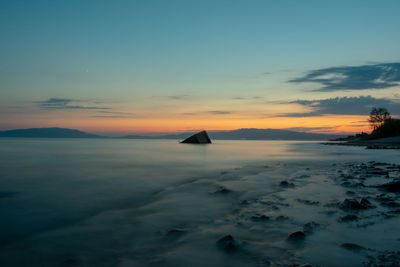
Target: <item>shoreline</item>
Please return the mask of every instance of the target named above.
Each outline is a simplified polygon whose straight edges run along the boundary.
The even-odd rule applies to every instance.
[[[339,141],[331,141],[322,143],[322,144],[327,145],[333,145],[354,146],[363,146],[367,148],[365,149],[400,149],[400,136],[395,136],[397,137],[392,137],[384,138],[369,140],[361,140]]]

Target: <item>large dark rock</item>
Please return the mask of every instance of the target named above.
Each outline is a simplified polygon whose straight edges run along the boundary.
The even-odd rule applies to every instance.
[[[354,215],[345,215],[347,216],[340,217],[338,221],[341,222],[346,222],[358,220],[358,216]]]
[[[298,232],[294,232],[289,235],[287,239],[290,241],[302,241],[304,240],[306,236],[304,232],[302,231],[296,231]]]
[[[359,201],[358,201],[355,199],[345,199],[340,205],[341,208],[343,209],[358,210],[362,210],[370,208],[373,208],[373,206],[367,199],[363,198]]]
[[[397,182],[392,182],[384,184],[377,186],[377,187],[385,190],[389,192],[400,192],[400,181],[395,181]]]
[[[231,252],[235,252],[238,248],[238,245],[232,235],[226,235],[218,240],[217,243],[218,247],[219,247],[226,252],[231,253]]]
[[[289,182],[285,180],[284,180],[282,181],[281,181],[279,185],[282,187],[294,187],[295,185],[294,184]]]
[[[208,135],[206,131],[202,131],[200,132],[195,134],[182,141],[181,143],[202,144],[207,144],[211,143],[211,140]]]
[[[357,244],[353,243],[345,243],[341,244],[341,247],[346,248],[344,249],[350,250],[356,252],[358,252],[365,249],[365,248]]]

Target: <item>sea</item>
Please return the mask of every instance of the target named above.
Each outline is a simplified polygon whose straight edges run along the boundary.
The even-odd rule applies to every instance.
[[[393,207],[386,207],[377,200],[379,193],[372,183],[399,180],[400,150],[375,150],[352,146],[325,145],[314,141],[275,141],[217,140],[207,145],[181,144],[176,140],[82,139],[1,138],[0,146],[0,266],[286,266],[305,263],[322,266],[363,266],[380,259],[389,251],[395,253],[400,246],[400,221]],[[341,208],[340,203],[347,198],[367,198],[373,207],[365,211],[349,211]],[[386,175],[367,175],[369,167],[378,169],[379,164],[391,171]],[[306,233],[296,241],[289,235],[297,231]],[[343,184],[344,179],[354,179],[360,183],[352,188],[353,183]],[[346,223],[342,218],[350,214],[358,218]]]

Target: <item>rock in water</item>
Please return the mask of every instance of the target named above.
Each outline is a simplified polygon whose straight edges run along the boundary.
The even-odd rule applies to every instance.
[[[400,192],[400,181],[396,181],[398,182],[392,182],[384,184],[377,186],[377,187],[385,190],[391,192]]]
[[[358,252],[365,249],[365,248],[357,244],[351,243],[344,243],[340,246],[342,247],[349,250],[356,252]]]
[[[222,249],[227,252],[233,252],[237,250],[238,246],[237,242],[235,240],[232,235],[227,235],[221,238],[217,241],[217,245]]]
[[[302,231],[299,231],[295,232],[289,235],[287,239],[290,241],[300,241],[304,240],[306,236],[304,232]]]
[[[206,144],[211,143],[211,141],[206,131],[202,131],[200,132],[195,134],[182,141],[181,143],[202,144]]]
[[[348,199],[346,198],[340,205],[340,207],[343,209],[356,210],[362,210],[371,208],[375,207],[365,198],[363,198],[359,201],[358,201],[355,199]]]

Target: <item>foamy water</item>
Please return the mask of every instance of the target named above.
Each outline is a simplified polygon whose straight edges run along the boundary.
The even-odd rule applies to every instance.
[[[186,145],[173,140],[64,139],[0,139],[0,266],[149,266],[241,266],[286,265],[306,262],[326,266],[356,266],[385,250],[395,250],[399,245],[400,232],[396,227],[400,221],[397,216],[387,219],[377,215],[389,211],[374,202],[375,188],[353,189],[358,197],[367,197],[378,207],[358,214],[360,221],[341,224],[337,219],[348,214],[330,203],[343,200],[350,188],[345,188],[338,179],[359,163],[373,161],[400,164],[400,152],[395,150],[367,150],[361,147],[327,146],[314,142],[265,141],[217,141],[210,145]],[[294,244],[286,239],[290,233],[300,230],[310,221],[318,224],[303,242]],[[217,241],[227,235],[232,235],[235,241],[235,251],[225,250]],[[366,248],[357,252],[343,248],[342,243],[357,243]],[[288,186],[281,186],[281,181],[288,181]],[[374,177],[379,180],[388,177]]]

